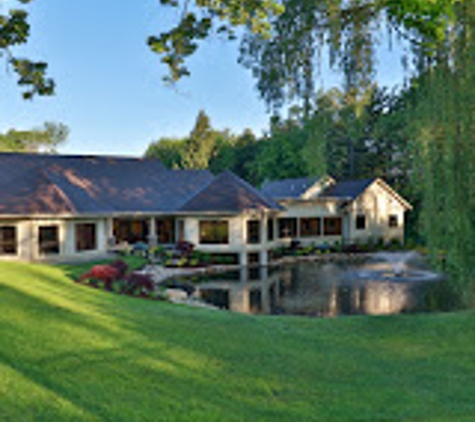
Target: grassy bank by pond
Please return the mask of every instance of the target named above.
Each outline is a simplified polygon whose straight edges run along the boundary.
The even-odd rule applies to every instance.
[[[112,421],[116,422],[153,421],[220,421],[293,421],[475,421],[475,312],[406,316],[315,319],[293,317],[258,317],[192,308],[116,295],[72,283],[68,276],[71,268],[15,263],[0,263],[0,421]]]

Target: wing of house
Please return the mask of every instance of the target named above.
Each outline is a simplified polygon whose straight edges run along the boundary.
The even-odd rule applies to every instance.
[[[404,211],[411,208],[409,204],[380,179],[361,181],[339,182],[330,177],[289,179],[265,183],[260,191],[229,171],[216,176],[205,170],[170,170],[157,160],[100,156],[76,156],[0,153],[0,259],[43,260],[89,258],[104,254],[118,244],[141,242],[168,244],[184,239],[211,253],[232,254],[244,265],[251,259],[266,265],[268,251],[296,238],[304,242],[351,242],[377,236],[387,240],[403,238]]]
[[[278,224],[279,232],[279,237],[297,239],[305,243],[315,242],[322,243],[340,242],[345,243],[363,242],[380,239],[386,242],[394,240],[402,242],[404,238],[404,213],[413,207],[381,179],[377,178],[361,180],[338,181],[328,176],[317,178],[305,178],[280,180],[265,183],[262,188],[262,192],[278,201],[285,209],[279,216]]]

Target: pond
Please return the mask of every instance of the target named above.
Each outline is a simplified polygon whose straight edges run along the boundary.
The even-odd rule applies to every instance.
[[[421,257],[411,253],[403,255],[391,254],[377,254],[358,265],[338,262],[301,262],[276,267],[246,268],[236,271],[195,279],[193,283],[196,287],[195,296],[209,304],[236,312],[259,314],[280,314],[330,317],[342,315],[379,315],[434,310],[439,287],[443,281],[438,275],[428,270],[424,261]]]

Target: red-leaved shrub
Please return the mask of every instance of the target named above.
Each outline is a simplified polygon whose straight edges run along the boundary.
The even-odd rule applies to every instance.
[[[128,269],[128,267],[127,263],[120,259],[118,259],[108,264],[108,265],[118,270],[118,278],[116,279],[123,279]]]
[[[112,282],[119,279],[120,273],[118,269],[109,265],[94,265],[88,272],[83,274],[79,277],[78,281],[81,282],[87,279],[93,279],[104,282],[106,290],[111,290],[111,286]]]
[[[147,294],[153,292],[154,288],[155,288],[154,283],[150,275],[146,274],[136,273],[138,272],[133,272],[126,277],[127,288],[126,286],[127,291],[131,294],[136,293],[142,293]]]

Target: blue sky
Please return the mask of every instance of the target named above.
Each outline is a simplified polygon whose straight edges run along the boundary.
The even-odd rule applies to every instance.
[[[32,101],[22,101],[14,76],[5,71],[4,62],[0,67],[0,133],[10,128],[27,129],[40,126],[46,121],[62,122],[71,128],[68,144],[60,148],[60,153],[142,155],[149,143],[162,137],[181,137],[190,132],[199,110],[204,109],[211,118],[213,126],[218,129],[228,128],[237,134],[250,127],[257,135],[266,129],[269,117],[264,104],[260,101],[250,73],[236,63],[238,43],[225,43],[218,39],[207,41],[188,65],[193,75],[174,89],[164,85],[161,79],[166,70],[157,56],[150,52],[146,44],[147,37],[169,27],[176,17],[175,12],[161,7],[158,0],[78,0],[74,1],[56,0],[35,0],[29,7],[32,32],[28,46],[20,50],[32,58],[49,62],[49,71],[57,83],[57,94],[50,98],[37,98]],[[401,72],[398,55],[385,52],[380,61],[379,81],[383,84],[394,84],[400,82]],[[324,70],[325,87],[336,80],[335,76]],[[0,0],[4,5],[13,4],[14,0]]]

